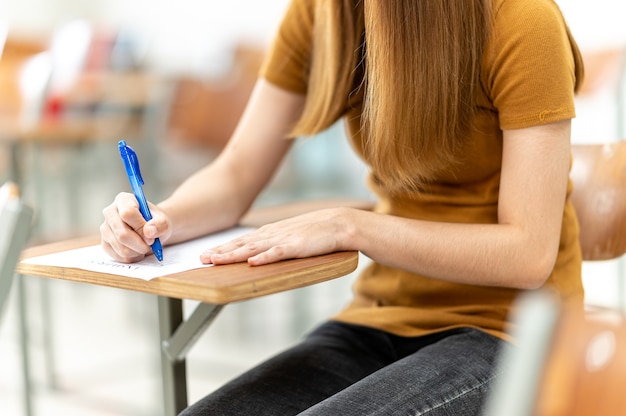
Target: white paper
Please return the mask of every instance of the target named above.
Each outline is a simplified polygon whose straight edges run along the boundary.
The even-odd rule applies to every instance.
[[[254,228],[237,227],[228,230],[179,244],[163,247],[163,264],[160,264],[154,255],[148,256],[141,261],[130,264],[121,263],[114,260],[104,252],[100,245],[90,246],[27,259],[21,263],[79,269],[118,275],[146,280],[194,269],[211,266],[202,264],[199,258],[202,252],[217,245],[227,242],[240,236],[251,232]]]

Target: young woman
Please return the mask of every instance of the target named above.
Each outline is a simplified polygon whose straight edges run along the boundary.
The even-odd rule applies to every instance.
[[[494,358],[507,337],[506,317],[519,290],[549,288],[568,301],[582,303],[581,262],[575,214],[569,201],[570,121],[574,116],[574,92],[582,77],[581,57],[560,12],[553,0],[292,0],[246,110],[228,146],[214,162],[184,182],[169,198],[152,207],[154,219],[145,224],[132,194],[121,194],[104,211],[105,221],[101,227],[103,249],[124,263],[139,260],[151,251],[149,244],[158,236],[166,245],[234,226],[270,178],[296,136],[317,133],[344,116],[354,148],[370,167],[369,184],[380,201],[375,212],[339,208],[322,210],[267,225],[245,237],[201,253],[202,262],[220,264],[245,261],[255,265],[343,250],[359,250],[374,261],[355,282],[353,302],[296,346],[230,382],[186,410],[183,415],[462,415],[477,414],[495,376]]]

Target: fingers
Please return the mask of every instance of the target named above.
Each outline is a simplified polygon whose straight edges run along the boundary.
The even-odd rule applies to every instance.
[[[200,259],[204,264],[227,264],[241,262],[247,262],[251,265],[260,265],[303,256],[302,245],[302,239],[296,235],[279,235],[270,233],[264,234],[262,228],[260,230],[239,238],[227,243],[207,250],[201,254]]]
[[[249,258],[248,259],[248,263],[252,266],[257,266],[272,263],[283,260],[298,257],[290,254],[289,246],[274,246],[268,250]]]
[[[148,248],[142,249],[131,249],[129,245],[124,242],[129,240],[125,235],[118,238],[105,221],[100,227],[101,239],[101,246],[106,253],[114,259],[124,263],[130,263],[138,261],[144,258],[149,251],[149,247],[139,236],[139,245],[143,245]],[[128,235],[131,235],[130,232],[136,235],[132,229],[131,230]],[[132,245],[137,246],[137,243]]]
[[[168,215],[159,207],[149,202],[149,206],[153,217],[151,220],[144,224],[143,231],[144,236],[150,239],[149,244],[151,244],[155,238],[159,237],[162,241],[168,239],[171,234],[172,230],[171,224]]]
[[[143,259],[144,256],[151,251],[149,244],[154,241],[155,234],[154,229],[158,235],[158,229],[156,225],[149,226],[148,229],[153,235],[145,236],[143,230],[146,223],[138,208],[138,204],[134,195],[126,193],[121,193],[115,198],[114,202],[103,210],[104,221],[100,228],[101,238],[101,244],[106,253],[115,259],[127,263],[134,262]]]
[[[205,264],[228,264],[242,262],[248,262],[248,264],[255,266],[272,263],[291,258],[297,257],[292,249],[286,245],[269,247],[267,250],[260,250],[256,249],[256,245],[251,244],[232,251],[224,252],[218,248],[208,250],[202,253],[200,257],[201,261]]]
[[[251,256],[258,253],[259,247],[258,243],[248,242],[243,238],[239,238],[225,244],[211,248],[202,253],[200,258],[203,263],[208,264],[225,264],[246,261]]]

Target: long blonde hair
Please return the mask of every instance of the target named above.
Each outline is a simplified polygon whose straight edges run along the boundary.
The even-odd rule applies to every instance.
[[[345,112],[346,98],[360,88],[365,88],[364,108],[362,126],[365,141],[364,152],[379,181],[392,191],[417,188],[456,160],[459,146],[462,142],[476,108],[475,101],[476,91],[479,87],[481,61],[490,25],[490,0],[318,0],[316,11],[308,94],[303,115],[293,130],[294,135],[313,134],[326,128]],[[364,70],[364,75],[361,80],[356,74]]]

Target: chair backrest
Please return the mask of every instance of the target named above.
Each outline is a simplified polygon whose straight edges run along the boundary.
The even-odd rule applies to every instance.
[[[169,113],[166,119],[166,139],[179,145],[208,150],[217,153],[223,148],[232,134],[248,100],[258,76],[258,72],[265,52],[261,49],[239,45],[234,52],[232,66],[224,76],[211,80],[200,79],[196,77],[183,77],[177,81],[172,92]]]
[[[585,145],[579,144],[572,146],[573,161],[571,175],[574,187],[571,198],[576,210],[580,226],[580,238],[583,256],[583,260],[605,260],[617,258],[626,253],[626,141],[619,141],[614,143]]]
[[[613,322],[589,319],[582,311],[558,304],[556,298],[541,292],[535,293],[529,292],[519,298],[513,322],[517,325],[514,335],[518,341],[517,345],[507,347],[501,356],[499,366],[500,373],[496,384],[488,397],[483,416],[575,416],[624,414],[623,387],[626,383],[626,321]]]
[[[3,309],[10,290],[13,279],[15,266],[30,234],[31,228],[31,222],[33,211],[29,206],[25,205],[19,197],[19,189],[13,183],[6,183],[0,189],[0,316]]]
[[[542,292],[521,295],[515,308],[516,315],[512,317],[514,331],[512,335],[518,344],[503,351],[499,368],[504,373],[490,394],[483,416],[580,416],[592,414],[619,414],[623,411],[622,386],[626,385],[626,320],[620,319],[617,323],[604,320],[591,320],[579,311],[574,312],[558,304],[555,298]],[[571,199],[576,211],[580,226],[580,237],[583,259],[587,261],[615,259],[626,253],[626,140],[605,144],[577,144],[572,146],[573,163],[571,173],[573,188]]]

